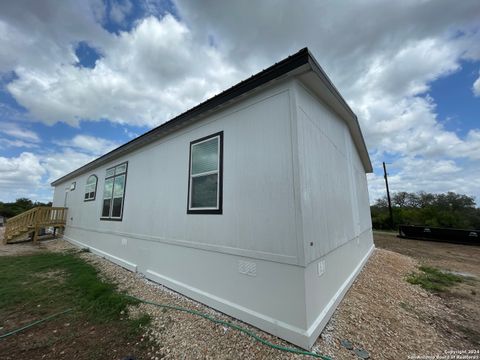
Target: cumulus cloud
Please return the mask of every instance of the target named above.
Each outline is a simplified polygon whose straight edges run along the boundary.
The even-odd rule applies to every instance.
[[[20,69],[40,69],[52,71],[60,64],[66,64],[75,63],[76,57],[71,45],[80,39],[85,41],[98,43],[103,45],[110,41],[110,37],[97,20],[93,9],[101,7],[101,0],[77,1],[62,1],[48,0],[40,2],[32,0],[19,0],[12,2],[2,2],[0,14],[0,73]]]
[[[394,163],[387,165],[390,189],[395,189],[396,192],[404,191],[409,192],[429,191],[435,193],[442,193],[450,191],[472,195],[477,195],[471,190],[480,186],[480,168],[473,163],[468,163],[462,166],[451,160],[434,160],[416,157],[404,157],[397,160]],[[370,198],[371,202],[386,195],[383,174],[369,174],[368,178],[370,190]]]
[[[124,22],[131,12],[131,3],[127,0],[106,7],[102,1],[76,2],[35,1],[21,0],[0,5],[0,73],[14,71],[16,77],[6,86],[11,95],[29,111],[29,118],[49,124],[60,122],[81,127],[82,121],[109,121],[122,124],[155,126],[242,79],[305,46],[309,47],[327,73],[358,115],[374,164],[378,168],[386,154],[394,158],[392,188],[396,190],[448,191],[452,189],[478,195],[478,182],[471,176],[465,181],[464,173],[479,175],[467,167],[480,168],[480,129],[472,129],[464,136],[446,129],[438,120],[435,101],[428,94],[431,82],[460,70],[462,60],[480,61],[480,2],[467,0],[453,4],[448,0],[391,2],[365,1],[348,3],[274,0],[258,2],[175,1],[179,16],[158,16],[158,11],[137,21],[129,31],[110,33],[100,26],[106,18],[118,23]],[[83,135],[60,143],[69,159],[74,159],[75,151],[81,154],[73,163],[79,164],[116,144],[91,136]],[[82,40],[101,52],[102,56],[91,69],[79,66],[73,46]],[[72,168],[60,158],[48,154],[48,172],[60,176]],[[369,181],[373,199],[383,191],[382,176],[372,175]],[[480,77],[473,85],[473,93],[480,97]],[[147,1],[149,8],[155,2]],[[15,141],[28,141],[18,137]]]
[[[69,148],[65,148],[57,152],[50,152],[42,155],[41,159],[41,163],[47,172],[46,184],[49,184],[53,181],[93,160],[96,156]]]
[[[116,23],[121,24],[124,22],[125,18],[132,10],[132,3],[128,0],[126,0],[122,2],[118,2],[112,1],[110,4],[110,10],[109,15],[111,20],[112,20]]]
[[[19,197],[32,195],[42,187],[42,177],[46,172],[45,168],[40,163],[38,156],[30,152],[22,152],[19,156],[10,158],[4,157],[0,157],[0,196],[4,199],[11,199],[13,193],[18,197]]]
[[[60,177],[93,160],[96,157],[91,154],[69,148],[64,148],[59,150],[37,153],[27,152],[23,152],[17,156],[7,157],[0,156],[0,197],[1,201],[13,201],[17,198],[22,197],[27,197],[34,200],[46,202],[51,201],[52,197],[52,189],[49,183]]]
[[[61,121],[77,126],[80,120],[93,120],[108,119],[113,122],[153,126],[165,122],[178,113],[219,92],[238,78],[236,70],[224,62],[221,54],[213,48],[195,42],[189,28],[169,14],[160,19],[152,16],[144,19],[130,32],[122,32],[118,35],[110,34],[111,40],[105,47],[94,42],[90,44],[100,48],[104,56],[96,62],[96,66],[92,69],[75,66],[76,61],[68,63],[56,62],[56,66],[20,66],[15,69],[18,78],[7,85],[8,89],[18,102],[29,110],[34,117],[49,124]]]
[[[480,75],[474,83],[473,86],[473,92],[475,96],[480,97]]]
[[[478,181],[472,176],[465,180],[464,173],[472,174],[468,167],[480,167],[478,129],[472,129],[465,137],[445,129],[438,119],[435,101],[428,94],[431,82],[460,70],[462,59],[478,61],[480,57],[480,2],[467,1],[452,5],[448,1],[350,2],[348,6],[333,2],[284,2],[280,1],[256,3],[252,12],[252,5],[243,2],[227,3],[204,2],[200,4],[179,0],[178,7],[199,40],[211,36],[220,39],[219,47],[234,65],[247,72],[269,64],[272,58],[278,59],[304,46],[308,46],[357,114],[368,145],[374,166],[380,173],[382,160],[387,156],[396,160],[391,189],[399,191],[446,191],[454,189],[478,196]],[[372,200],[384,194],[383,176],[371,175],[369,179]],[[220,14],[236,14],[230,17]]]

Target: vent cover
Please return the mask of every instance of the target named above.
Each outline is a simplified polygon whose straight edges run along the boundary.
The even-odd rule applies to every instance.
[[[238,263],[238,268],[240,273],[250,276],[255,276],[257,275],[256,270],[256,263],[242,260],[239,260]]]
[[[321,260],[317,265],[317,270],[318,276],[322,276],[325,272],[326,268],[325,260]]]

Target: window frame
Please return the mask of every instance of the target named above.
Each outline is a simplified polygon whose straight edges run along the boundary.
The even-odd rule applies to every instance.
[[[89,198],[85,198],[85,194],[88,192],[84,191],[84,202],[88,202],[93,201],[96,199],[97,190],[98,182],[98,176],[94,175],[96,174],[91,174],[90,177],[89,175],[85,184],[85,188],[87,187],[89,179],[92,177],[95,177],[96,181],[95,182],[95,186],[93,198],[87,197]]]
[[[109,170],[114,169],[120,166],[125,165],[125,171],[119,174],[113,173],[113,175],[105,176],[104,181],[104,186],[107,179],[113,179],[112,190],[112,195],[110,199],[111,200],[109,214],[108,216],[103,216],[103,211],[105,191],[105,186],[104,191],[102,195],[102,200],[100,209],[101,213],[100,220],[105,221],[122,221],[123,219],[125,198],[126,189],[127,181],[128,165],[128,161],[124,162],[120,163],[110,167],[105,170],[105,175]],[[124,185],[124,189],[122,197],[121,213],[119,217],[112,217],[114,196],[115,178],[123,175],[125,176]]]
[[[190,142],[189,149],[189,165],[188,182],[187,205],[187,214],[223,214],[223,131],[219,132],[215,133]],[[218,170],[217,193],[217,206],[213,208],[211,207],[191,207],[192,180],[194,176],[192,174],[192,148],[196,145],[210,140],[214,138],[218,138]],[[211,174],[204,173],[203,176],[209,175]],[[202,176],[197,174],[196,176]]]

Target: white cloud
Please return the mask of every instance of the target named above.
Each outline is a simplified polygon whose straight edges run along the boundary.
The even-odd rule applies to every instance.
[[[81,40],[104,45],[111,40],[107,33],[97,21],[96,14],[92,9],[99,9],[101,0],[79,1],[62,1],[48,0],[40,2],[33,0],[19,0],[12,2],[2,2],[0,6],[0,73],[19,69],[36,69],[40,68],[46,71],[53,71],[61,64],[70,64],[76,62],[76,57],[71,45]]]
[[[58,152],[53,152],[43,155],[41,159],[42,166],[46,169],[48,175],[46,181],[49,185],[53,181],[78,168],[93,160],[96,157],[70,148],[66,148]]]
[[[38,148],[38,144],[22,141],[24,140],[12,140],[0,137],[0,148],[4,147],[17,148]]]
[[[157,125],[242,79],[303,47],[308,46],[359,117],[376,168],[387,154],[393,160],[392,189],[438,191],[456,190],[480,196],[476,170],[480,168],[480,129],[472,129],[464,136],[448,130],[439,121],[435,101],[428,96],[431,82],[459,70],[463,59],[480,61],[480,3],[476,0],[466,0],[453,4],[447,0],[390,2],[366,1],[343,3],[334,1],[312,2],[267,0],[253,4],[242,2],[176,2],[181,21],[169,15],[160,19],[152,16],[139,20],[131,31],[109,34],[99,24],[107,17],[121,24],[131,11],[128,0],[107,11],[102,1],[78,2],[38,2],[25,0],[0,5],[0,71],[14,71],[18,77],[8,85],[8,89],[18,102],[29,110],[31,117],[48,124],[61,122],[80,127],[81,120],[98,121],[103,119],[128,125]],[[115,145],[96,138],[83,135],[61,145],[77,150],[65,150],[67,158],[77,165]],[[93,69],[78,67],[73,45],[82,40],[101,51],[102,57]],[[49,171],[59,176],[73,168],[60,158],[49,154]],[[372,175],[370,179],[371,199],[383,191],[382,176]],[[473,85],[473,92],[480,97],[480,77]]]
[[[109,17],[110,15],[110,19],[119,24],[123,24],[126,16],[130,13],[132,9],[132,5],[130,1],[128,0],[123,1],[125,2],[117,2],[113,1],[110,3],[111,7]]]
[[[326,72],[343,94],[358,116],[376,169],[381,170],[381,161],[387,156],[394,159],[392,186],[393,191],[446,191],[455,189],[473,195],[480,195],[478,181],[469,170],[472,166],[480,169],[479,130],[474,128],[464,137],[445,129],[438,119],[434,100],[427,95],[431,82],[459,70],[462,58],[478,61],[480,57],[480,4],[475,1],[466,1],[453,5],[445,1],[425,1],[381,2],[375,1],[351,2],[347,5],[336,2],[303,3],[267,2],[257,3],[253,12],[251,6],[241,2],[216,4],[179,1],[180,11],[198,39],[212,35],[219,39],[219,47],[237,67],[246,70],[268,65],[272,58],[278,59],[306,45],[311,49]],[[384,193],[383,177],[374,174],[369,178],[371,201]],[[223,17],[224,13],[234,13],[236,17]]]
[[[47,172],[40,163],[38,156],[30,152],[22,152],[19,156],[10,158],[4,157],[0,157],[0,198],[13,200],[12,195],[14,193],[16,197],[29,196],[42,189],[42,176]]]
[[[92,155],[99,156],[104,154],[114,149],[120,145],[116,142],[101,138],[82,134],[74,136],[71,140],[65,140],[57,141],[57,144],[64,147],[68,147],[76,149]]]
[[[220,53],[209,46],[196,43],[188,28],[171,15],[167,15],[160,20],[154,17],[145,18],[130,32],[123,32],[118,35],[110,35],[111,39],[107,46],[100,48],[105,56],[97,61],[95,68],[91,69],[74,66],[73,60],[68,63],[55,61],[55,66],[18,66],[14,69],[19,78],[8,84],[8,89],[18,102],[29,110],[33,116],[48,124],[63,121],[77,126],[80,120],[85,119],[96,121],[106,118],[113,122],[153,126],[164,122],[180,112],[217,93],[239,78],[235,69],[225,63]]]
[[[33,131],[23,128],[21,128],[18,124],[12,123],[3,123],[0,127],[0,132],[12,137],[29,142],[35,143],[40,142],[40,138],[39,138],[38,134]]]
[[[474,83],[473,86],[473,92],[475,96],[480,97],[480,75]]]
[[[471,164],[462,167],[452,160],[434,160],[422,158],[403,157],[391,164],[387,165],[387,169],[389,174],[388,178],[391,192],[398,192],[402,191],[411,192],[427,191],[435,193],[442,193],[450,191],[476,196],[477,200],[480,200],[479,194],[471,190],[480,187],[480,168]],[[370,198],[371,202],[386,195],[383,175],[369,174],[368,176],[370,188]]]
[[[23,197],[27,197],[33,200],[45,202],[51,201],[52,197],[52,189],[49,183],[83,165],[93,160],[96,156],[68,148],[57,151],[35,154],[31,152],[22,152],[20,155],[11,157],[0,157],[0,201],[13,201],[17,198]]]

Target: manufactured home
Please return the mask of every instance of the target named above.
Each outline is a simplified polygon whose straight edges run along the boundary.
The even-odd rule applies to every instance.
[[[304,348],[310,348],[373,250],[373,245],[366,174],[373,170],[357,118],[309,51],[304,49],[146,133],[53,182],[55,188],[53,205],[69,207],[64,238],[128,269],[142,273],[148,278],[196,300]]]

